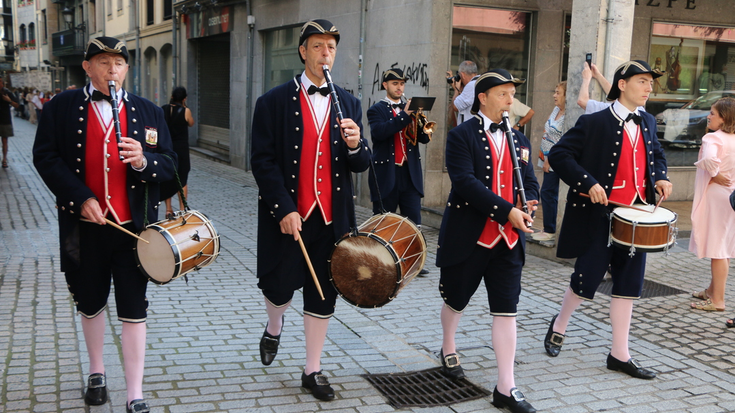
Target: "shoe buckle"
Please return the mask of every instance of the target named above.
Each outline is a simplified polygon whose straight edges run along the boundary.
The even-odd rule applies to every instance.
[[[105,375],[101,374],[94,374],[89,376],[88,383],[88,388],[91,389],[106,387],[106,380]]]
[[[315,383],[318,386],[328,386],[329,384],[327,377],[322,374],[316,374],[314,375]]]
[[[634,359],[632,357],[630,360],[630,364],[637,368],[637,369],[641,369],[643,368],[641,364]]]
[[[270,337],[266,335],[266,336],[263,337],[264,343],[265,344],[271,346],[278,346],[279,344],[279,339],[277,338]]]
[[[552,334],[550,338],[550,342],[555,345],[558,346],[562,346],[565,338],[565,335],[560,334],[556,332],[552,332]]]
[[[444,357],[444,363],[447,368],[454,368],[460,366],[460,363],[459,358],[457,354],[451,354]]]
[[[521,391],[516,388],[512,388],[510,392],[512,398],[518,402],[524,401],[525,399],[525,397]]]

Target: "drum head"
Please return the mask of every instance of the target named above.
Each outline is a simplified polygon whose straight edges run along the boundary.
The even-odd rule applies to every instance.
[[[148,243],[138,240],[136,248],[137,252],[136,256],[139,266],[144,274],[152,281],[159,284],[164,284],[174,279],[179,271],[179,257],[175,256],[176,250],[171,247],[172,241],[166,238],[167,232],[161,232],[153,225],[144,230],[140,235],[140,237],[149,241]]]
[[[330,262],[330,278],[335,288],[346,301],[358,307],[371,308],[379,307],[389,302],[395,297],[402,278],[400,264],[393,248],[385,243],[381,238],[370,234],[360,233],[356,236],[352,234],[343,238],[337,242],[333,251]]]
[[[613,214],[623,220],[629,222],[636,222],[639,224],[655,224],[666,223],[675,221],[677,217],[675,213],[665,208],[659,207],[654,213],[655,205],[634,205],[638,208],[643,209],[650,212],[639,211],[635,209],[624,207],[618,207],[613,210]]]

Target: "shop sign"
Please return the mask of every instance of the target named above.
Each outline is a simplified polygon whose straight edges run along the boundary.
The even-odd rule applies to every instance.
[[[233,15],[231,7],[227,7],[204,9],[198,12],[193,12],[185,15],[185,22],[187,26],[187,39],[205,37],[232,31],[233,25]]]
[[[679,5],[684,6],[685,9],[689,10],[693,10],[697,7],[695,4],[696,0],[636,0],[635,5],[644,5],[650,7],[661,7],[672,8]]]

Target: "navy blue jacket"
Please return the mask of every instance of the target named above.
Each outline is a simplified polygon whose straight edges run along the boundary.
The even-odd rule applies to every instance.
[[[372,174],[368,175],[372,202],[379,202],[378,188],[383,199],[393,190],[395,184],[395,152],[394,135],[400,131],[412,122],[412,117],[402,111],[394,118],[392,108],[386,100],[381,100],[368,109],[367,114],[373,146],[373,165],[378,185],[376,189],[376,181]],[[408,168],[413,186],[423,196],[423,184],[421,162],[418,145],[415,146],[408,142],[406,143]],[[418,134],[417,142],[427,144],[431,138],[421,130]]]
[[[259,187],[258,216],[258,277],[268,274],[274,269],[279,260],[301,256],[301,252],[292,235],[281,234],[280,221],[291,212],[297,212],[297,197],[304,117],[309,112],[302,110],[300,102],[300,76],[272,89],[258,99],[255,107],[252,131],[252,147],[251,162],[253,174]],[[333,230],[336,239],[340,238],[356,225],[354,218],[353,190],[350,172],[362,172],[369,167],[370,153],[367,141],[362,137],[362,149],[358,152],[349,156],[347,146],[342,137],[335,113],[332,109],[329,128],[331,145],[332,199]],[[344,117],[352,119],[362,130],[362,112],[359,100],[340,87],[336,87]]]
[[[558,242],[557,256],[563,258],[573,258],[581,256],[595,237],[609,237],[609,225],[599,225],[600,219],[608,214],[608,208],[600,204],[592,204],[588,198],[581,197],[580,193],[587,194],[591,187],[599,183],[610,197],[619,161],[623,139],[624,121],[610,108],[591,114],[581,116],[574,127],[564,134],[558,143],[553,146],[549,154],[550,165],[559,176],[570,188],[567,195],[567,203]],[[668,180],[666,160],[661,145],[657,139],[655,118],[649,113],[641,111],[642,121],[641,126],[647,157],[646,203],[655,203],[654,182],[660,180]]]
[[[56,96],[45,105],[38,126],[33,149],[34,164],[43,180],[56,197],[58,212],[62,271],[73,270],[78,264],[79,251],[78,226],[83,203],[96,195],[85,184],[85,163],[87,119],[95,114],[89,110],[90,97],[87,86],[81,89],[66,91]],[[173,179],[176,167],[176,155],[173,149],[168,129],[161,108],[142,98],[123,91],[124,107],[126,111],[128,136],[140,142],[147,160],[147,167],[142,171],[138,172],[127,166],[127,190],[133,222],[138,232],[144,228],[145,200],[147,195],[147,220],[151,223],[158,221],[159,183]],[[156,146],[145,144],[146,128],[156,129],[158,138]]]
[[[495,172],[492,168],[491,149],[480,116],[476,116],[452,129],[448,135],[446,145],[446,166],[452,185],[444,213],[439,236],[436,265],[440,267],[447,267],[461,263],[469,257],[478,241],[488,218],[492,218],[503,226],[508,222],[508,216],[514,205],[492,191],[493,179]],[[513,130],[515,147],[527,200],[537,200],[539,186],[534,174],[532,165],[528,162],[531,151],[530,141],[519,131]],[[519,241],[525,251],[525,234],[519,230]],[[504,172],[513,174],[512,170]]]

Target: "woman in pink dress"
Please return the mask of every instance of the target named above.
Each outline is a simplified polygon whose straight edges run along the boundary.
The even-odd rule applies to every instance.
[[[723,98],[714,103],[708,116],[708,129],[715,131],[704,136],[696,165],[695,191],[692,212],[692,232],[689,246],[689,250],[696,253],[698,258],[711,258],[711,281],[709,287],[691,295],[704,301],[691,303],[691,308],[708,311],[725,311],[725,290],[730,258],[735,256],[735,212],[730,208],[729,197],[735,187],[735,98]]]

